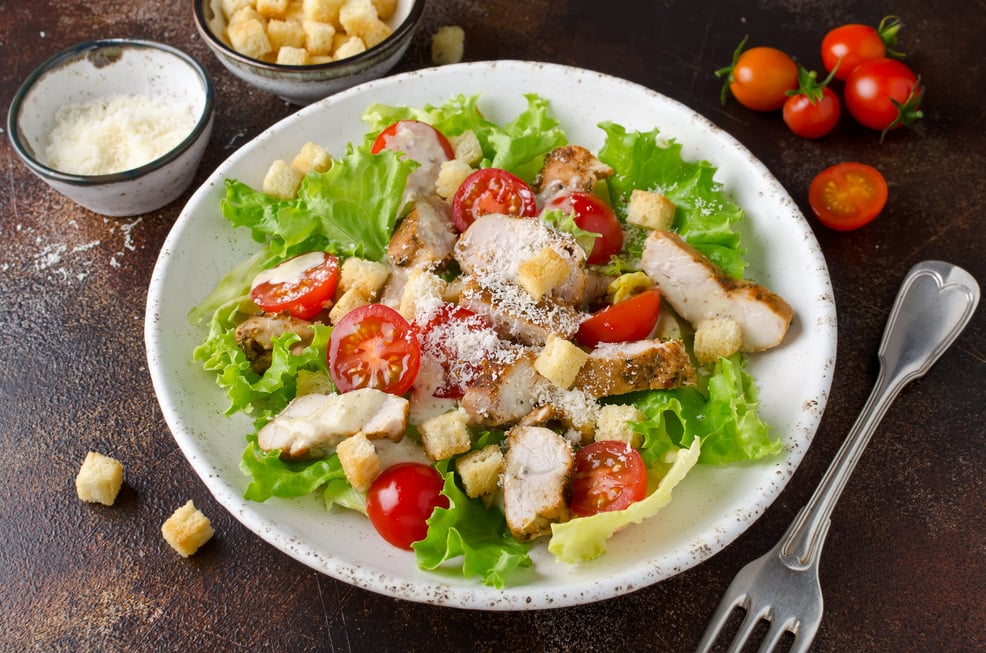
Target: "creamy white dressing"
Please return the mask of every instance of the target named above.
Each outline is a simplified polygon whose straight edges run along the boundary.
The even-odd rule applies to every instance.
[[[286,261],[272,268],[263,271],[256,275],[250,288],[254,289],[263,284],[276,285],[296,285],[300,283],[308,272],[325,262],[326,253],[317,251],[301,255]]]
[[[449,158],[433,129],[428,125],[411,121],[406,121],[399,124],[394,134],[384,137],[385,146],[389,149],[403,152],[410,158],[421,165],[411,173],[407,180],[404,197],[405,202],[416,198],[434,194],[436,184],[442,163]]]

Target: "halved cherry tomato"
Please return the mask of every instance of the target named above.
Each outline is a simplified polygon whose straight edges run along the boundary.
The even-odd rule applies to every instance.
[[[651,288],[618,303],[609,306],[595,313],[581,323],[575,337],[576,342],[585,347],[594,347],[601,342],[629,342],[646,338],[653,330],[660,312],[661,296],[659,289]]]
[[[732,65],[716,71],[718,77],[727,76],[727,81],[722,90],[721,98],[724,105],[730,92],[745,107],[758,111],[773,111],[781,108],[786,100],[786,92],[798,87],[798,69],[792,58],[783,51],[770,47],[756,47],[743,51],[747,39],[745,37],[734,53]]]
[[[359,307],[344,315],[333,329],[327,352],[328,365],[331,378],[340,392],[369,387],[397,395],[405,393],[413,384],[420,367],[420,347],[410,325],[397,311],[382,304],[368,304]]]
[[[646,467],[639,453],[626,442],[609,440],[590,443],[576,451],[570,510],[576,515],[583,516],[623,509],[646,496],[647,484]]]
[[[452,208],[454,225],[459,232],[463,232],[478,218],[485,214],[496,213],[520,217],[534,217],[538,214],[534,192],[528,184],[514,175],[504,170],[496,168],[483,168],[472,173],[461,184],[453,197]]]
[[[416,147],[430,148],[432,144],[437,144],[441,149],[447,160],[455,158],[454,151],[447,137],[431,125],[418,120],[402,120],[392,124],[380,132],[371,147],[371,153],[376,154],[385,149],[389,149],[403,152],[420,163],[424,162],[414,156]],[[402,130],[407,130],[408,137],[402,139],[399,135]]]
[[[554,197],[544,206],[544,210],[560,210],[567,214],[574,213],[574,222],[579,228],[599,235],[594,242],[593,247],[587,258],[587,263],[594,265],[604,264],[621,251],[624,241],[624,234],[620,223],[612,209],[600,198],[590,193],[576,191],[562,194]]]
[[[889,56],[901,56],[890,48],[896,47],[897,35],[902,24],[897,17],[889,16],[883,19],[877,28],[862,24],[847,24],[834,28],[824,36],[821,46],[821,57],[826,70],[830,72],[837,68],[835,78],[845,81],[856,67],[863,63]]]
[[[912,123],[923,115],[919,108],[923,93],[923,88],[914,72],[903,63],[894,59],[884,58],[861,64],[855,68],[846,83],[844,91],[846,106],[851,115],[862,125],[884,133],[899,126]]]
[[[412,323],[424,356],[433,356],[444,370],[444,380],[432,393],[438,398],[461,399],[466,388],[480,375],[482,360],[491,353],[486,343],[494,345],[499,342],[495,332],[486,318],[466,308],[452,304],[443,304],[426,324]]]
[[[371,485],[366,498],[367,515],[376,530],[386,541],[399,548],[411,550],[414,542],[424,539],[427,534],[427,521],[436,507],[448,508],[450,504],[448,498],[441,494],[444,484],[442,477],[433,467],[421,463],[408,462],[396,464],[384,470]]]
[[[884,208],[888,194],[887,184],[883,176],[875,169],[865,164],[847,161],[825,169],[814,178],[809,187],[809,202],[813,211],[822,223],[835,230],[846,231],[858,228],[872,221]]]
[[[287,260],[272,268],[261,272],[253,280],[251,287],[251,300],[267,313],[287,312],[300,319],[309,320],[321,312],[332,298],[337,288],[339,276],[339,261],[334,255],[324,252],[310,252]]]

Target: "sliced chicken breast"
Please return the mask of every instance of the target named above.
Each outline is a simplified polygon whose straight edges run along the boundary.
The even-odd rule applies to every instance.
[[[251,363],[251,369],[260,375],[269,368],[272,360],[273,340],[287,333],[294,333],[300,336],[301,340],[292,346],[292,353],[298,354],[311,343],[314,335],[310,322],[284,314],[273,315],[265,314],[249,317],[238,325],[235,331],[235,341]]]
[[[475,313],[485,316],[502,338],[517,341],[528,345],[543,346],[551,333],[567,340],[575,335],[583,315],[572,307],[548,297],[535,301],[519,286],[508,283],[493,285],[482,285],[475,280],[465,283],[459,298],[459,304]]]
[[[565,498],[565,490],[574,466],[574,456],[572,448],[566,440],[548,428],[536,426],[516,426],[507,433],[507,449],[502,480],[504,511],[508,527],[516,538],[522,541],[528,541],[549,533],[551,523],[564,521],[570,516]]]
[[[479,377],[473,384],[465,389],[460,405],[466,413],[470,423],[488,426],[502,426],[516,423],[538,407],[538,398],[544,395],[551,382],[537,372],[534,366],[536,355],[529,351],[521,354],[513,362],[502,364],[490,362],[484,365]]]
[[[661,290],[662,296],[674,309],[678,315],[687,320],[696,330],[703,321],[713,318],[729,318],[735,320],[742,329],[743,341],[742,350],[750,352],[768,349],[781,343],[793,317],[793,311],[785,300],[759,284],[729,277],[697,250],[676,234],[666,231],[653,231],[647,237],[642,258],[642,268]]]
[[[563,191],[576,191],[591,192],[599,180],[610,177],[614,172],[611,167],[603,163],[585,148],[577,145],[566,145],[555,149],[547,154],[541,170],[535,181],[534,191],[546,201]]]
[[[328,456],[341,441],[359,432],[370,438],[388,438],[394,441],[400,440],[406,431],[410,404],[405,398],[374,389],[364,388],[341,394],[310,394],[297,397],[258,433],[258,445],[265,451],[280,449],[282,459],[293,460]]]
[[[615,343],[600,343],[591,353],[577,374],[573,386],[588,395],[597,398],[650,389],[667,389],[696,384],[696,373],[682,340],[642,340],[633,342]]]
[[[394,267],[422,267],[431,268],[440,266],[452,260],[453,250],[457,237],[452,225],[451,210],[448,203],[433,195],[417,199],[414,203],[412,210],[398,225],[390,241],[387,254],[388,260]]]

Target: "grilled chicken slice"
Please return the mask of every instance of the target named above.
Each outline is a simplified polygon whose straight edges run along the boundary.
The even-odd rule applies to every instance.
[[[310,322],[287,315],[280,314],[276,315],[264,314],[249,317],[236,327],[235,338],[237,344],[247,357],[251,364],[251,370],[262,375],[270,366],[272,361],[273,339],[288,333],[295,333],[302,338],[290,348],[293,354],[298,354],[313,341],[314,333]]]
[[[566,145],[554,149],[547,154],[541,170],[534,183],[534,191],[546,200],[564,191],[576,191],[591,192],[598,181],[610,177],[614,172],[611,167],[603,163],[585,148],[577,145]]]
[[[504,364],[490,363],[484,365],[478,379],[470,386],[465,389],[460,405],[466,413],[470,423],[487,426],[503,426],[515,423],[538,407],[538,398],[544,395],[551,383],[537,372],[534,366],[536,356],[532,351],[522,352],[513,362]]]
[[[398,225],[389,243],[387,255],[389,262],[395,267],[423,267],[431,269],[442,266],[452,260],[453,250],[457,236],[452,225],[451,210],[448,203],[433,195],[417,199],[411,211]]]
[[[507,433],[507,449],[502,481],[504,511],[509,529],[518,540],[528,541],[549,533],[551,523],[567,520],[569,513],[565,497],[565,490],[574,465],[574,455],[571,447],[566,440],[548,428],[536,426],[516,426]]]
[[[568,267],[567,277],[551,290],[551,298],[575,306],[581,305],[586,291],[588,281],[585,263],[586,254],[572,235],[557,231],[542,220],[529,218],[520,218],[497,214],[487,214],[476,220],[460,237],[454,248],[454,255],[463,272],[476,278],[485,285],[498,285],[502,283],[517,284],[520,263],[535,258],[544,248],[550,248],[559,255]]]
[[[370,438],[388,438],[394,441],[401,440],[406,430],[410,404],[404,398],[371,388],[364,388],[341,394],[310,394],[297,397],[258,433],[258,445],[265,451],[281,449],[281,459],[294,460],[322,457],[330,454],[341,441],[359,432]]]
[[[459,305],[487,318],[492,326],[502,338],[518,341],[527,345],[542,346],[546,343],[549,335],[554,334],[567,339],[571,338],[577,331],[582,314],[570,306],[555,301],[548,296],[535,301],[521,288],[513,284],[501,284],[494,286],[483,286],[474,279],[464,285],[459,298]]]
[[[642,268],[661,290],[662,296],[678,314],[696,328],[704,321],[713,318],[730,318],[740,324],[743,339],[742,350],[749,352],[764,350],[779,345],[785,336],[793,316],[793,311],[785,300],[762,286],[749,281],[732,279],[675,233],[664,231],[653,231],[647,237],[642,258]]]
[[[682,340],[642,340],[633,342],[613,343],[601,343],[592,351],[576,377],[573,386],[591,397],[601,397],[624,394],[635,391],[653,389],[667,389],[696,384],[696,373]]]

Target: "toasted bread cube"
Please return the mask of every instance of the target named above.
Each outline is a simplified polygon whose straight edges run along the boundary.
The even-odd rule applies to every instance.
[[[301,23],[297,22],[273,19],[268,22],[267,27],[268,38],[273,49],[278,51],[284,48],[288,48],[305,49],[306,35]]]
[[[446,200],[450,200],[454,197],[455,193],[464,180],[476,170],[463,161],[456,159],[445,161],[442,162],[436,184],[436,191],[439,196]]]
[[[366,492],[381,472],[380,460],[374,445],[363,432],[359,432],[345,439],[337,445],[336,452],[346,478],[355,490]]]
[[[627,222],[652,230],[669,230],[673,223],[675,212],[675,205],[664,194],[636,189],[632,191],[628,207]]]
[[[286,15],[289,5],[288,0],[257,0],[256,4],[256,8],[259,13],[269,19],[283,19]]]
[[[335,58],[331,55],[315,55],[309,54],[309,63],[312,65],[328,63],[335,61]]]
[[[267,194],[280,199],[287,200],[292,199],[296,196],[305,174],[293,167],[284,160],[278,159],[273,162],[269,168],[262,183],[262,191]]]
[[[471,447],[471,439],[467,424],[465,413],[459,410],[456,410],[427,419],[419,425],[419,432],[426,455],[431,459],[436,461],[445,459],[457,454],[467,452]]]
[[[228,23],[232,18],[235,15],[244,8],[253,8],[253,0],[221,0],[220,6],[223,17],[225,17]]]
[[[233,49],[242,54],[252,58],[259,59],[273,51],[272,47],[263,24],[259,20],[251,18],[228,26],[227,32]]]
[[[599,441],[614,440],[624,442],[635,448],[640,448],[644,437],[629,426],[629,422],[640,422],[647,418],[644,413],[632,405],[620,404],[608,404],[601,406],[597,418],[594,440]]]
[[[303,0],[303,9],[305,18],[309,20],[330,24],[337,29],[341,27],[339,23],[339,11],[346,0]]]
[[[375,22],[379,22],[379,18],[371,0],[345,0],[339,11],[339,21],[345,31],[351,35],[362,36],[373,28]]]
[[[588,358],[588,354],[572,342],[553,334],[550,334],[544,347],[535,360],[534,367],[539,373],[560,388],[567,389],[571,388],[579,371]]]
[[[372,0],[372,3],[378,15],[379,19],[386,21],[394,15],[397,5],[397,0]]]
[[[123,466],[118,460],[89,450],[84,460],[76,479],[76,487],[79,498],[84,501],[98,503],[109,506],[113,505],[123,483]]]
[[[517,271],[519,284],[536,302],[564,282],[569,277],[569,268],[564,258],[551,247],[545,247],[532,258],[522,261],[518,266]]]
[[[337,45],[333,52],[333,56],[335,60],[339,60],[354,56],[363,52],[367,49],[365,44],[362,39],[357,36],[345,36],[343,41],[336,41]]]
[[[398,312],[409,321],[413,321],[419,309],[430,309],[444,302],[444,295],[447,284],[442,278],[426,270],[420,269],[413,269],[403,291]]]
[[[305,174],[309,172],[326,172],[331,168],[333,161],[332,156],[322,147],[312,142],[307,142],[301,149],[291,162],[292,167]]]
[[[302,27],[305,34],[305,46],[311,56],[322,55],[330,55],[334,48],[334,38],[336,34],[336,29],[331,23],[311,20],[306,18],[302,22]]]
[[[385,264],[356,257],[350,257],[344,260],[340,268],[339,287],[344,292],[350,290],[360,290],[370,297],[376,297],[390,277],[390,272]]]
[[[694,353],[700,363],[713,363],[721,357],[728,357],[740,350],[743,341],[742,329],[739,323],[730,318],[714,318],[701,322],[696,329],[694,341]]]
[[[257,21],[266,29],[267,20],[256,11],[252,4],[248,4],[240,8],[230,15],[227,24],[227,29],[232,26],[239,23],[245,22],[252,19]]]
[[[349,312],[359,307],[373,302],[374,298],[366,293],[362,288],[353,288],[342,293],[335,302],[329,311],[328,316],[331,324],[336,324]]]
[[[499,446],[495,444],[490,444],[481,449],[464,454],[455,460],[456,469],[460,476],[467,496],[475,498],[491,495],[497,490],[500,475],[504,465],[504,456]]]
[[[281,47],[277,52],[276,63],[283,65],[290,65],[299,66],[308,65],[309,61],[307,52],[304,48],[288,47]]]
[[[214,532],[209,519],[195,507],[193,501],[189,500],[185,505],[179,508],[163,523],[161,530],[164,538],[181,556],[186,558],[193,554],[213,536]]]
[[[441,26],[433,35],[431,45],[431,59],[433,64],[442,65],[461,62],[464,54],[464,30],[459,25]]]
[[[301,23],[305,18],[304,9],[302,0],[289,0],[284,20],[291,22]]]
[[[473,130],[466,130],[460,134],[452,135],[448,139],[452,146],[455,158],[464,162],[471,166],[477,166],[482,160],[484,155],[480,141]]]

